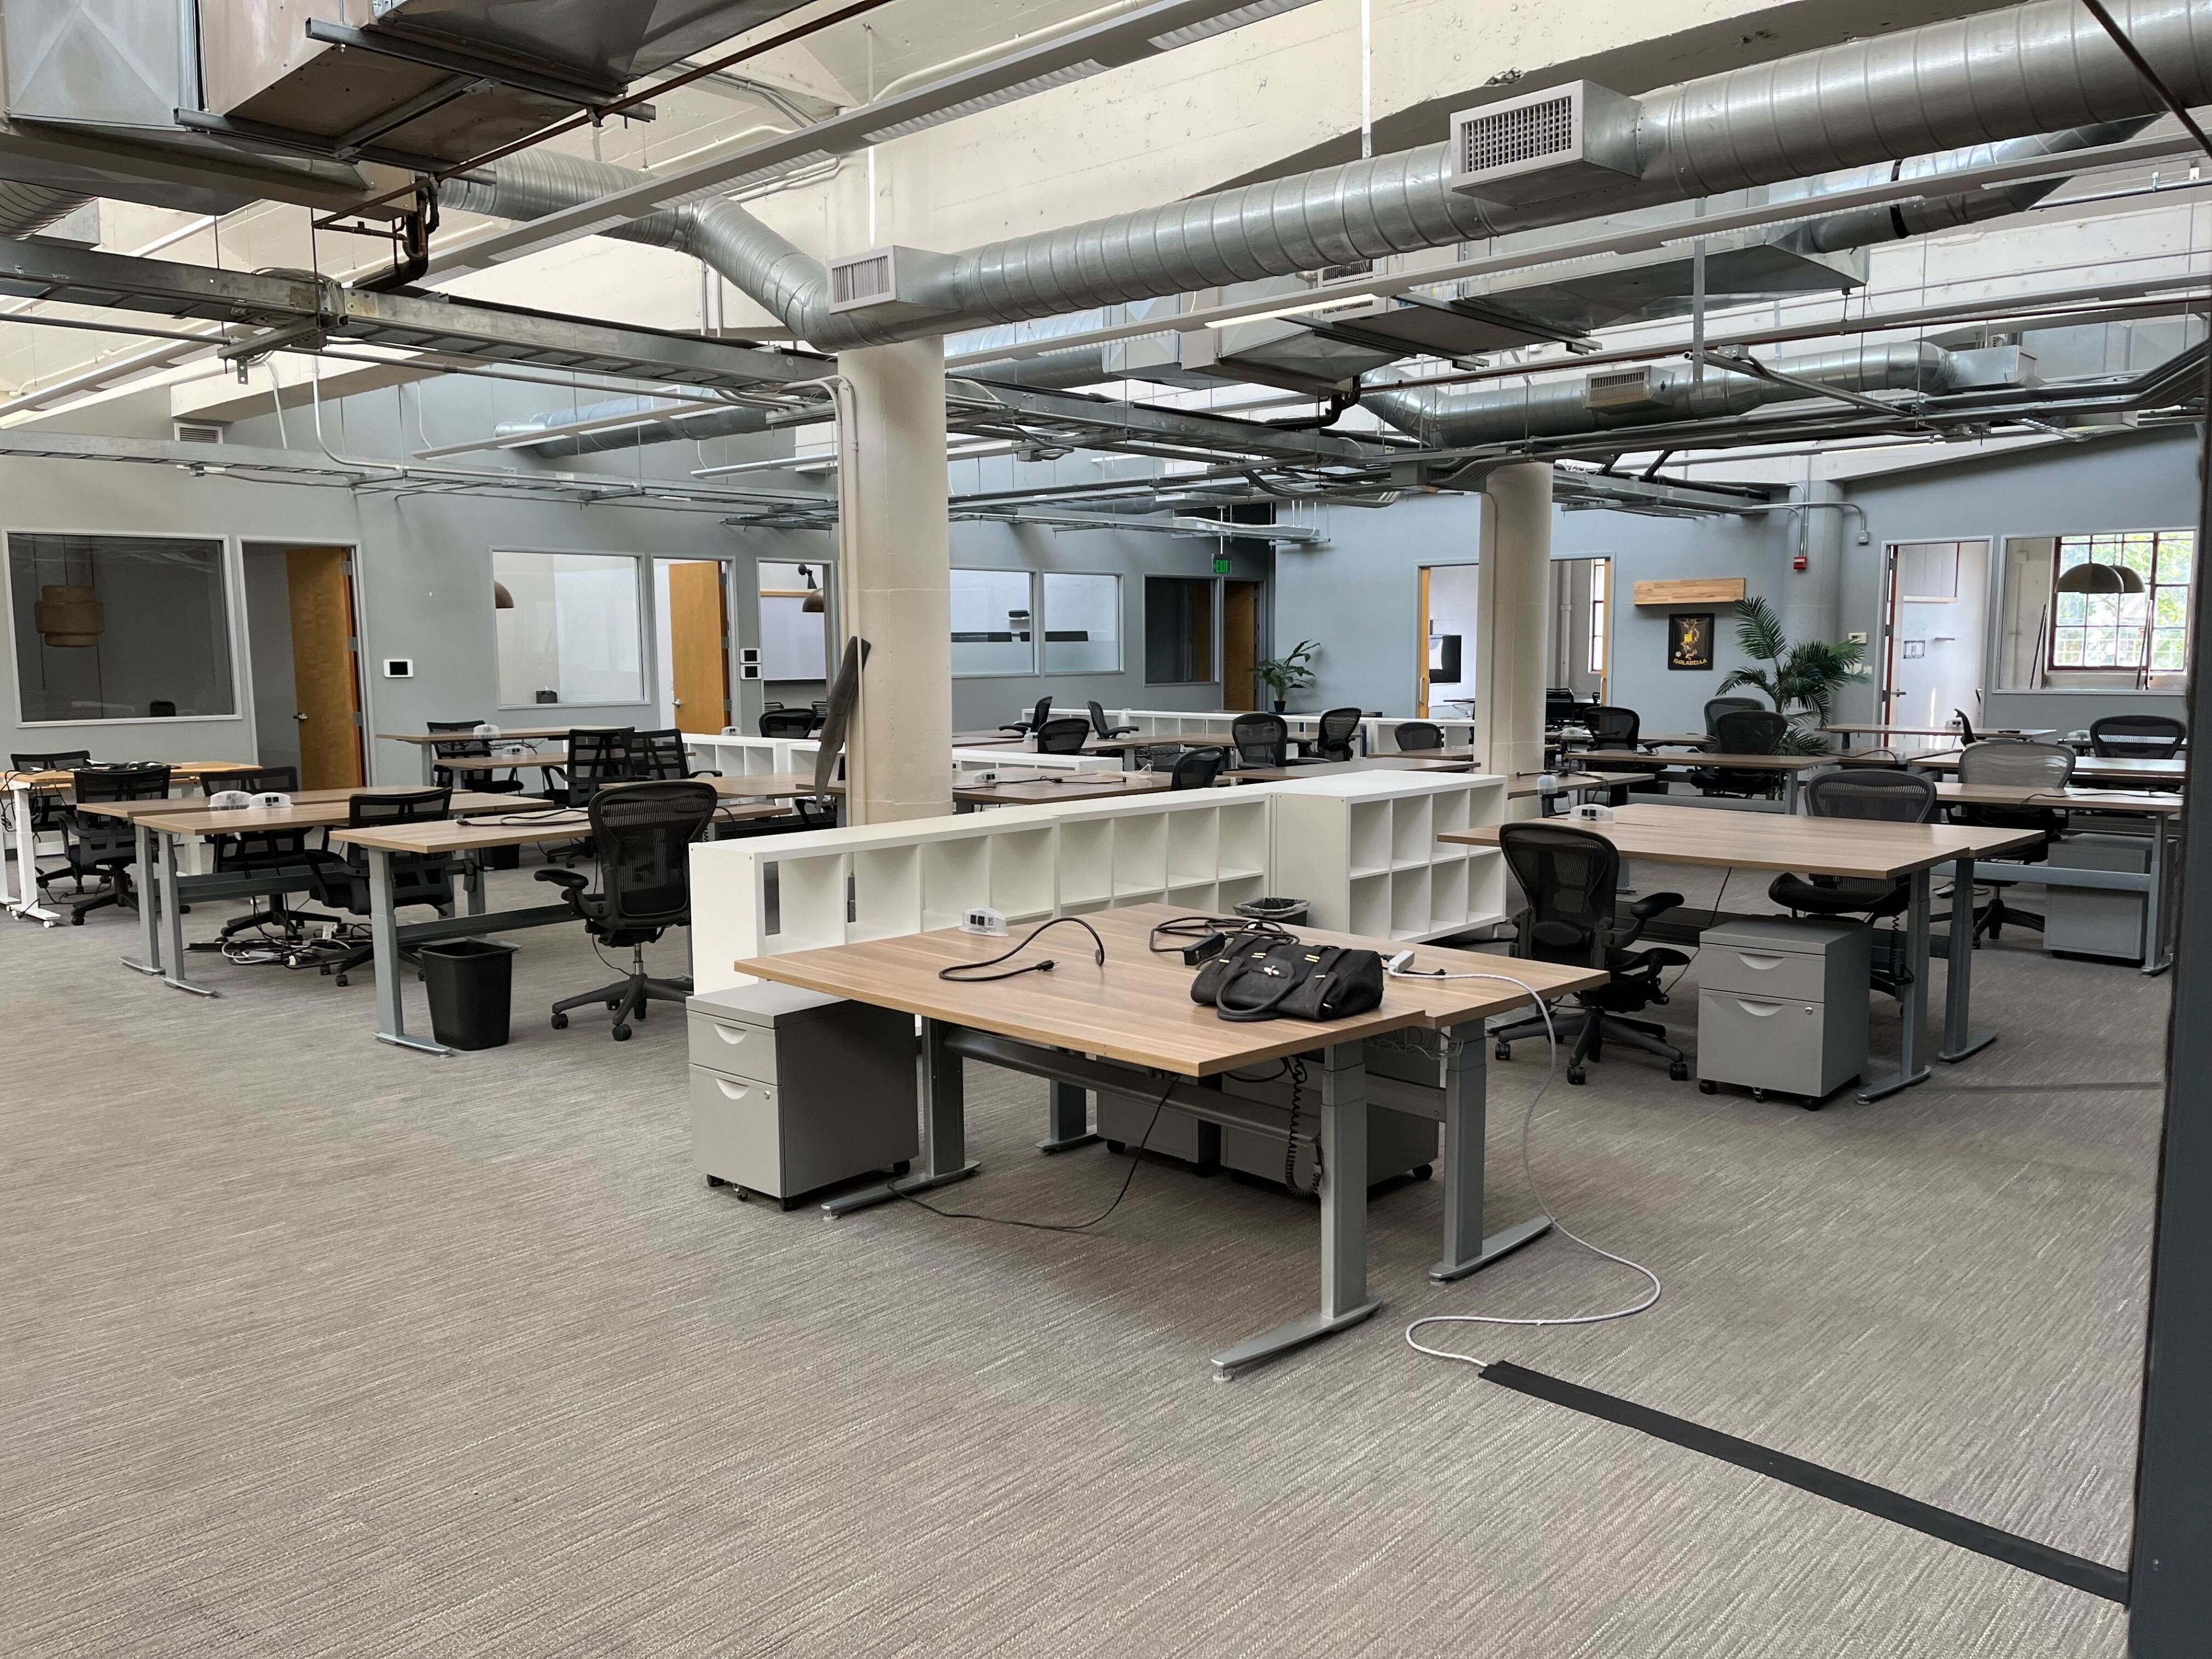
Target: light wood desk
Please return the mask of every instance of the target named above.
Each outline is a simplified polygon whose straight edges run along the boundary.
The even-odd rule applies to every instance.
[[[1127,735],[1114,738],[1100,738],[1094,734],[1087,738],[1084,752],[1094,754],[1121,754],[1126,766],[1135,766],[1138,751],[1147,749],[1172,747],[1186,749],[1217,748],[1233,750],[1237,745],[1232,736],[1194,733]]]
[[[1655,774],[1678,768],[1707,768],[1780,774],[1784,782],[1783,811],[1787,815],[1796,812],[1800,779],[1804,771],[1833,764],[1835,757],[1826,755],[1736,754],[1705,750],[1692,755],[1648,753],[1608,750],[1601,751],[1577,750],[1582,756],[1602,752],[1604,765],[1609,769],[1634,769]]]
[[[1030,950],[1056,963],[1053,970],[990,983],[945,982],[936,976],[942,967],[982,961],[1006,951],[1010,941],[947,930],[738,962],[738,971],[916,1015],[923,1021],[924,1166],[914,1175],[830,1201],[823,1209],[835,1216],[969,1178],[979,1167],[966,1158],[963,1066],[971,1060],[1024,1071],[1067,1087],[1169,1103],[1206,1122],[1282,1129],[1277,1109],[1196,1085],[1198,1080],[1277,1059],[1316,1054],[1322,1168],[1320,1309],[1212,1356],[1221,1376],[1364,1321],[1382,1305],[1368,1291],[1365,1038],[1413,1030],[1450,1031],[1445,1111],[1456,1160],[1471,1164],[1479,1193],[1482,1138],[1475,1108],[1486,1048],[1482,1020],[1528,1002],[1519,988],[1493,981],[1389,983],[1377,1011],[1324,1025],[1294,1021],[1227,1024],[1189,1000],[1193,969],[1145,949],[1142,936],[1176,911],[1152,904],[1084,917],[1105,939],[1106,962],[1097,964],[1089,937],[1070,921],[1055,927]],[[1416,965],[1511,972],[1549,993],[1584,988],[1601,975],[1423,948]],[[1444,1266],[1454,1278],[1537,1236],[1526,1226]],[[1389,951],[1397,945],[1328,936]],[[1451,1188],[1466,1203],[1468,1171]]]
[[[2180,790],[2186,785],[2187,758],[2106,757],[2078,756],[2071,776],[2078,783],[2161,787]],[[1962,762],[1961,751],[1952,750],[1915,757],[1909,762],[1911,768],[1941,773],[1956,773]]]
[[[1309,762],[1279,767],[1238,765],[1232,760],[1228,772],[1241,782],[1288,781],[1332,775],[1379,771],[1462,773],[1473,769],[1471,760],[1442,756],[1393,753],[1358,757],[1346,762]]]
[[[1869,724],[1835,724],[1820,726],[1820,731],[1844,738],[1843,751],[1848,753],[1852,746],[1850,738],[1860,736],[1929,738],[1957,739],[1960,735],[1957,726],[1932,727],[1873,723]],[[2054,728],[1991,728],[1982,731],[1982,736],[2045,739],[2056,736]]]
[[[464,913],[410,924],[399,924],[392,895],[391,858],[395,854],[453,854],[575,839],[588,832],[588,811],[577,808],[540,813],[517,811],[515,797],[498,797],[496,805],[446,820],[331,830],[329,839],[333,847],[359,847],[366,853],[371,905],[370,921],[378,1010],[378,1040],[401,1048],[441,1055],[453,1052],[441,1043],[407,1035],[404,1014],[402,947],[438,940],[573,922],[578,918],[568,902],[485,912],[480,879],[465,884]],[[777,805],[731,805],[716,814],[721,819],[779,817],[785,810]]]
[[[1906,916],[1907,962],[1911,981],[1903,1000],[1899,1071],[1861,1089],[1859,1100],[1875,1101],[1926,1079],[1930,1071],[1919,1059],[1927,1017],[1932,870],[1948,863],[1954,872],[1948,961],[1945,1038],[1939,1057],[1954,1063],[1990,1045],[1994,1034],[1974,1035],[1970,1025],[1975,859],[2027,846],[2040,839],[2034,832],[1850,819],[1712,811],[1694,808],[1633,805],[1615,809],[1611,822],[1576,823],[1571,827],[1604,837],[1627,860],[1739,869],[1822,874],[1878,881],[1910,878],[1911,899]],[[1498,847],[1500,825],[1446,832],[1441,841]]]
[[[421,753],[423,783],[434,783],[435,769],[440,765],[454,766],[454,761],[440,761],[435,754],[435,745],[477,741],[474,732],[465,731],[442,732],[378,732],[377,739],[415,744]],[[501,728],[496,736],[482,739],[492,743],[565,741],[572,731],[612,731],[623,728],[599,724]],[[565,759],[515,761],[513,764],[538,764],[566,765]],[[463,757],[464,761],[483,757]]]
[[[9,770],[1,780],[9,792],[15,871],[11,885],[4,835],[0,835],[0,901],[12,914],[53,927],[67,918],[40,902],[37,882],[34,802],[68,793],[74,787],[74,772],[67,770],[22,772]],[[238,760],[171,763],[172,783],[197,782],[204,773],[247,769],[252,763]]]

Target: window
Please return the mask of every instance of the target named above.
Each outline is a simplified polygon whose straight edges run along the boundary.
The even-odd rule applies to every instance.
[[[955,677],[1033,674],[1037,671],[1032,614],[1031,574],[1026,570],[953,569],[951,574],[951,672]]]
[[[644,702],[637,559],[626,556],[495,550],[493,556],[500,704],[507,709],[549,704],[603,706]]]
[[[27,724],[237,714],[222,544],[219,540],[17,533],[7,538],[21,720]]]
[[[1590,562],[1590,601],[1587,666],[1589,672],[1599,677],[1601,683],[1607,673],[1610,559],[1595,559]]]
[[[1214,583],[1210,578],[1146,577],[1146,682],[1152,684],[1204,684],[1213,681]]]
[[[1044,628],[1043,666],[1050,673],[1116,673],[1122,668],[1120,641],[1121,583],[1117,574],[1047,573],[1042,578]]]
[[[2050,668],[2112,670],[2179,673],[2185,669],[2195,532],[2184,531],[2106,532],[2058,538],[2053,577]],[[2086,562],[2131,568],[2142,580],[2142,592],[2119,594],[2064,592],[2065,573]]]

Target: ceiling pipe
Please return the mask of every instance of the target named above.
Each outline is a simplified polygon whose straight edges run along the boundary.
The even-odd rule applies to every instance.
[[[769,429],[768,408],[745,404],[655,420],[648,418],[664,402],[651,398],[634,397],[611,399],[568,410],[547,411],[524,421],[503,423],[495,428],[495,447],[525,450],[541,458],[551,459],[631,449],[641,445],[682,440],[696,441],[763,433]],[[515,442],[532,432],[556,427],[571,427],[599,421],[619,422],[631,416],[640,417],[633,423],[587,433],[566,433],[539,443]]]
[[[1783,183],[1831,171],[2155,114],[2162,106],[2104,29],[2072,0],[2033,0],[2032,3],[1871,37],[1657,89],[1633,100],[1632,175],[1615,185],[1504,204],[1455,191],[1448,144],[1438,143],[945,255],[911,298],[935,314],[915,315],[908,306],[831,312],[825,268],[732,202],[704,201],[605,228],[607,234],[680,250],[704,259],[816,348],[829,349],[940,334],[982,322],[1018,320],[1400,254],[1611,212]],[[496,216],[531,219],[639,184],[641,174],[542,151],[514,157],[449,185],[451,206]],[[2190,104],[2212,101],[2212,0],[2125,0],[2114,9],[2145,60]]]

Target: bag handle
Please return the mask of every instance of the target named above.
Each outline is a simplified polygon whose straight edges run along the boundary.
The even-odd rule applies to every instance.
[[[1228,993],[1243,975],[1241,972],[1224,980],[1216,994],[1217,1017],[1221,1020],[1231,1023],[1259,1023],[1273,1018],[1280,1006],[1302,982],[1297,975],[1288,975],[1261,1000],[1255,1004],[1232,1006],[1228,999]]]

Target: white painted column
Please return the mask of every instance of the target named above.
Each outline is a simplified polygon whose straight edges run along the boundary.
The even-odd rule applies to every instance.
[[[1524,463],[1501,467],[1488,477],[1481,508],[1474,741],[1490,773],[1508,776],[1541,769],[1548,631],[1547,604],[1553,522],[1553,469],[1548,464]],[[1508,817],[1535,817],[1540,804],[1533,799],[1510,804]]]
[[[838,422],[842,624],[847,638],[863,637],[872,647],[848,744],[847,822],[879,823],[951,814],[951,698],[945,404],[942,341],[930,338],[842,352]]]

